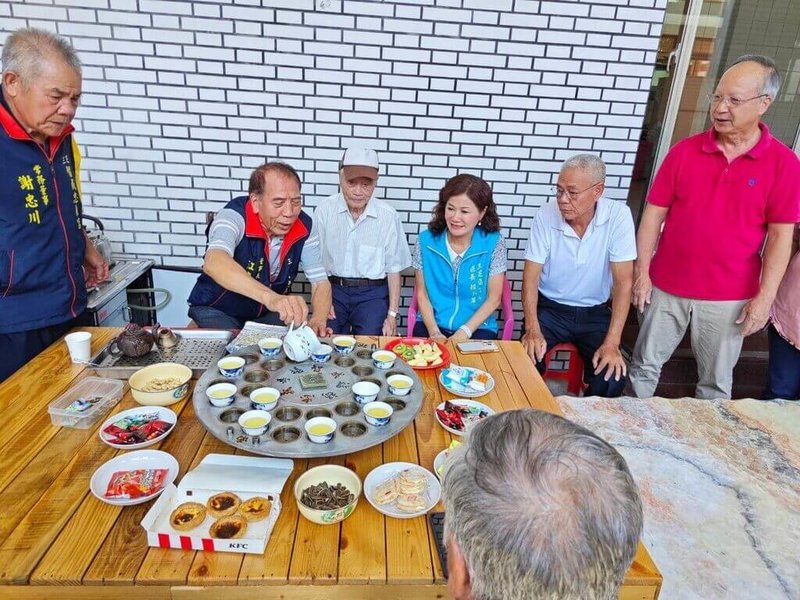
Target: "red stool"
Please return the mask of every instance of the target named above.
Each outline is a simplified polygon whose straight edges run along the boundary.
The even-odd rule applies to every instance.
[[[543,376],[546,379],[563,380],[567,382],[567,390],[570,394],[579,395],[584,391],[585,386],[583,381],[584,369],[583,361],[577,348],[573,343],[562,343],[556,345],[547,352],[544,359],[545,369]],[[568,360],[568,367],[556,369],[557,366],[562,365],[565,360]],[[568,353],[568,357],[563,358],[557,353],[562,352]],[[552,364],[554,360],[556,364]]]

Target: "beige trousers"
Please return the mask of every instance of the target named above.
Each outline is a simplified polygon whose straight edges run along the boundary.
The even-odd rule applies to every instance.
[[[671,356],[685,334],[687,327],[691,326],[691,347],[697,363],[698,381],[695,394],[698,399],[731,398],[732,372],[740,354],[743,340],[739,327],[735,322],[747,301],[702,301],[675,296],[653,287],[651,302],[645,309],[634,350],[630,372],[630,379],[635,395],[640,398],[648,398],[654,395],[663,365]]]

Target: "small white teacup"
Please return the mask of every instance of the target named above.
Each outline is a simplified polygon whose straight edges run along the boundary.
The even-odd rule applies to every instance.
[[[333,438],[336,427],[336,421],[327,417],[315,417],[306,421],[304,427],[310,441],[314,443],[327,443]]]
[[[313,362],[322,363],[327,362],[330,358],[331,354],[333,350],[331,346],[327,344],[321,344],[312,351],[311,358]]]
[[[239,356],[226,356],[219,360],[217,364],[221,374],[225,377],[230,379],[240,377],[243,372],[246,360]]]
[[[413,386],[413,379],[405,375],[399,374],[388,376],[387,381],[388,386],[391,394],[397,396],[403,396],[409,394]]]
[[[211,404],[216,407],[224,407],[228,406],[234,402],[235,396],[237,389],[236,385],[229,383],[218,383],[207,387],[206,394]]]
[[[250,436],[258,436],[264,434],[270,426],[271,416],[269,412],[262,410],[249,410],[240,415],[238,422],[244,433]]]
[[[380,390],[380,386],[370,381],[360,381],[352,385],[352,389],[355,401],[359,404],[363,405],[375,400]]]
[[[393,413],[393,409],[392,406],[384,402],[376,401],[365,404],[363,408],[366,421],[370,424],[378,427],[386,425],[390,420]]]
[[[282,346],[282,341],[280,338],[268,337],[258,341],[258,345],[263,356],[268,357],[273,357],[279,354]]]
[[[335,336],[332,341],[335,349],[338,353],[345,355],[350,354],[356,346],[356,341],[354,337],[348,336]]]
[[[376,368],[383,369],[388,369],[392,367],[397,357],[393,352],[385,350],[379,350],[372,353],[373,364]]]
[[[271,387],[262,387],[257,389],[250,393],[249,397],[251,402],[251,405],[254,409],[267,411],[276,407],[280,394],[279,390]]]

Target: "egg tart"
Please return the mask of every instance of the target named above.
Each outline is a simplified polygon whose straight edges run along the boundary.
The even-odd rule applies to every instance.
[[[247,528],[247,520],[238,515],[223,517],[214,522],[209,529],[209,533],[212,538],[219,539],[232,539],[241,538],[244,534]]]
[[[255,522],[263,520],[269,516],[272,503],[269,499],[258,496],[250,498],[241,504],[239,508],[239,513],[249,522]]]
[[[238,496],[231,492],[223,492],[210,497],[207,502],[208,513],[215,518],[218,518],[232,515],[237,512],[241,502]]]
[[[170,526],[177,531],[188,531],[193,529],[200,525],[205,520],[206,514],[206,507],[200,503],[192,502],[187,502],[176,507],[172,512],[169,519]]]

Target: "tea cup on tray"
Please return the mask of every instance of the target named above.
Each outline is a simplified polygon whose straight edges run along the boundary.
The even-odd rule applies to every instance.
[[[393,409],[392,406],[384,402],[374,401],[366,404],[363,409],[366,421],[371,425],[379,427],[388,424],[393,413]]]
[[[218,361],[217,365],[221,374],[225,377],[231,379],[240,377],[244,371],[245,359],[239,356],[226,356]]]
[[[352,391],[356,402],[361,405],[366,404],[375,400],[380,390],[380,386],[372,381],[360,381],[352,385]]]
[[[355,347],[356,343],[355,337],[348,336],[337,336],[332,339],[334,347],[337,352],[341,354],[346,355],[352,352]]]
[[[329,442],[333,438],[336,427],[336,421],[327,417],[314,417],[305,422],[304,428],[311,442],[320,444]]]

